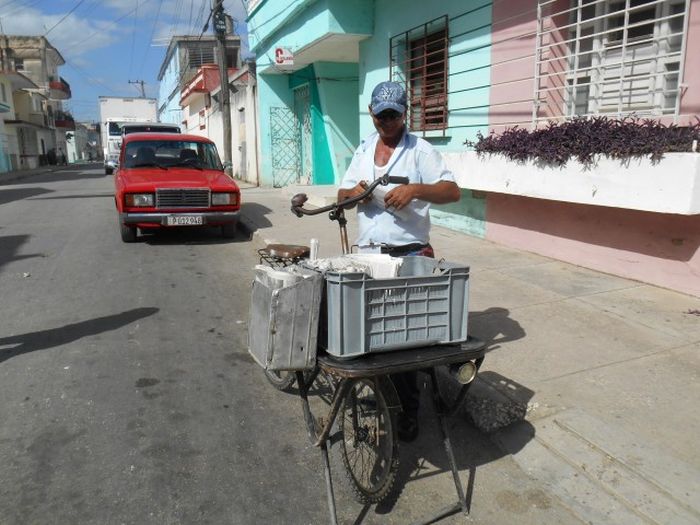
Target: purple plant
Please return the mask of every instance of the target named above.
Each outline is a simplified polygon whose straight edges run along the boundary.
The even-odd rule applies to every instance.
[[[512,160],[521,162],[532,159],[545,164],[564,165],[573,157],[585,165],[592,164],[595,155],[606,155],[612,158],[624,160],[632,157],[649,156],[653,162],[659,161],[665,152],[692,152],[694,141],[700,141],[700,118],[695,124],[687,126],[665,125],[654,120],[631,118],[614,119],[603,117],[596,117],[588,119],[579,117],[562,123],[549,122],[546,127],[530,131],[516,127],[510,128],[498,135],[492,133],[486,136],[478,132],[476,142],[466,141],[465,144],[475,149],[479,155],[497,153],[503,154]]]

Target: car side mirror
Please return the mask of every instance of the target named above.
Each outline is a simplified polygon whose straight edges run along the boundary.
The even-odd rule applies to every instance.
[[[228,161],[227,161],[223,163],[223,168],[225,171],[230,169],[233,168],[233,163]]]

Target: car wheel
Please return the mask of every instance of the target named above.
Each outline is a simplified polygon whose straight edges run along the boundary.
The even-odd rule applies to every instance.
[[[128,243],[132,243],[136,241],[137,237],[137,232],[136,227],[130,226],[125,225],[120,222],[120,228],[121,238],[123,242]]]
[[[237,224],[235,221],[234,223],[226,224],[221,226],[222,232],[223,237],[228,239],[233,238],[236,236]]]
[[[107,167],[105,167],[105,174],[107,175],[111,175],[113,172],[113,168]]]

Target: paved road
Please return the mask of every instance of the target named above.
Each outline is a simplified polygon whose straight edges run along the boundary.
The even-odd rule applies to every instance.
[[[120,241],[112,199],[112,180],[99,168],[47,173],[0,187],[0,523],[115,524],[208,523],[217,524],[326,523],[327,517],[318,453],[307,444],[297,400],[269,388],[245,351],[249,281],[255,260],[251,243],[244,236],[225,242],[216,231],[176,231],[143,237],[139,243],[127,245]],[[514,463],[466,422],[456,422],[458,460],[465,476],[472,474],[473,521],[480,523],[578,523],[564,507],[539,489]],[[446,463],[425,430],[417,443],[402,450],[403,475],[412,479],[395,500],[369,511],[340,496],[341,521],[347,523],[406,523],[452,498]],[[465,523],[454,518],[446,523]]]

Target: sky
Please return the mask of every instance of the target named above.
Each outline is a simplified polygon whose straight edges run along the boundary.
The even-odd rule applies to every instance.
[[[210,13],[211,0],[0,0],[0,32],[13,35],[45,36],[64,58],[67,63],[59,68],[59,73],[71,86],[72,98],[64,102],[64,108],[71,111],[76,121],[98,121],[98,96],[140,96],[140,86],[128,82],[144,80],[146,96],[157,98],[158,88],[157,76],[170,39],[174,35],[192,34],[199,36]],[[235,32],[241,35],[245,54],[247,45],[246,16],[242,0],[224,0],[225,11],[236,20]],[[207,34],[213,34],[210,22]]]

